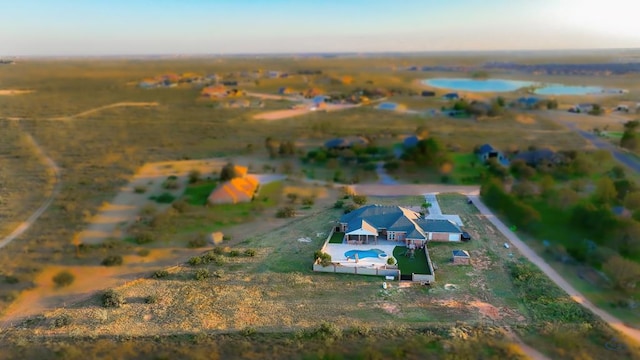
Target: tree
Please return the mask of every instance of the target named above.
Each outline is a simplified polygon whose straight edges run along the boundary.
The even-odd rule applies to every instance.
[[[543,196],[547,197],[551,195],[553,192],[555,186],[555,182],[552,176],[548,175],[544,175],[540,181],[539,186],[540,186],[540,190]]]
[[[228,181],[234,178],[239,177],[239,175],[236,170],[235,166],[233,163],[229,162],[222,169],[219,176],[220,180],[221,181]]]
[[[195,169],[193,170],[191,170],[188,175],[188,180],[190,184],[192,184],[196,183],[200,180],[201,174],[201,173],[199,170]]]
[[[611,179],[607,177],[603,177],[597,182],[595,191],[594,196],[595,201],[601,204],[611,204],[617,197],[617,191],[614,183]]]
[[[277,157],[278,152],[279,148],[279,143],[274,139],[268,136],[265,140],[265,145],[266,149],[269,154],[270,157],[273,158]]]
[[[429,133],[428,129],[424,126],[420,126],[416,129],[415,133],[419,140],[420,139],[425,139],[429,137]]]
[[[619,200],[623,200],[626,196],[629,193],[638,190],[637,186],[634,181],[624,178],[625,179],[621,179],[614,181],[614,185],[616,190],[617,197]]]
[[[546,107],[548,110],[557,109],[558,107],[558,101],[554,99],[553,99],[546,101]]]
[[[637,284],[640,279],[640,264],[635,263],[620,256],[613,256],[603,264],[603,269],[606,274],[610,276],[613,281],[616,288],[628,292],[635,290]]]
[[[356,195],[354,194],[352,198],[353,202],[356,204],[361,206],[366,204],[368,199],[367,198],[365,195]]]
[[[514,185],[512,187],[511,192],[520,199],[530,197],[536,194],[536,188],[534,184],[529,181],[524,180],[526,181],[520,181]]]
[[[619,222],[619,224],[616,228],[615,234],[612,237],[614,242],[612,247],[618,250],[620,254],[630,257],[636,257],[640,252],[640,223],[630,219],[626,219]]]
[[[627,193],[624,199],[624,207],[630,210],[636,210],[640,209],[640,191],[635,191]]]
[[[624,124],[625,129],[622,137],[620,141],[620,146],[627,149],[634,151],[640,149],[640,139],[639,139],[636,131],[640,125],[640,123],[637,119],[633,121],[629,121]]]
[[[565,210],[572,207],[579,201],[580,197],[577,192],[570,188],[562,188],[557,191],[556,196],[549,198],[550,205],[561,209]]]

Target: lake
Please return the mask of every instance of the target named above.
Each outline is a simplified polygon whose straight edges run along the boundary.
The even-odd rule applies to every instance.
[[[447,89],[455,91],[480,92],[511,92],[525,87],[536,86],[534,93],[540,95],[583,95],[603,93],[604,89],[600,87],[592,86],[571,86],[560,84],[550,84],[527,81],[500,79],[481,79],[459,78],[436,78],[432,79],[423,80],[423,84],[436,88]]]

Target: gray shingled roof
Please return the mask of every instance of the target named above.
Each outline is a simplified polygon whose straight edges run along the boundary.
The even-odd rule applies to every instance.
[[[415,222],[426,232],[451,233],[460,233],[462,232],[458,226],[453,222],[449,220],[445,219],[419,219]]]

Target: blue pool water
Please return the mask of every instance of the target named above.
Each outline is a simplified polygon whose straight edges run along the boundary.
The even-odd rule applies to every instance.
[[[510,92],[528,86],[534,85],[535,83],[527,81],[523,81],[500,79],[477,79],[455,78],[437,78],[433,79],[429,79],[424,81],[425,84],[433,87],[453,90],[475,92]]]
[[[369,257],[376,258],[380,257],[378,256],[384,254],[386,255],[384,251],[377,249],[371,249],[369,250],[352,250],[345,252],[345,257],[349,258],[350,259],[355,259],[355,255],[358,254],[358,259],[363,259]]]
[[[536,86],[535,94],[542,95],[584,95],[602,93],[605,89],[595,86],[572,86],[560,84],[543,84],[529,81],[525,81],[501,79],[481,79],[459,78],[435,78],[422,81],[427,85],[437,88],[447,89],[457,91],[480,92],[511,92],[525,87]]]
[[[583,95],[594,94],[603,92],[602,88],[594,86],[570,86],[558,84],[545,84],[544,86],[534,91],[536,94],[543,95]]]

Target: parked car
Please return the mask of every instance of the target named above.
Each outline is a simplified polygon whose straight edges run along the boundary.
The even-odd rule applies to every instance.
[[[511,246],[507,243],[503,243],[505,244],[503,246],[507,249],[511,248],[509,247]]]
[[[464,241],[470,241],[471,239],[471,237],[469,233],[467,232],[463,232],[461,235],[461,240]]]

